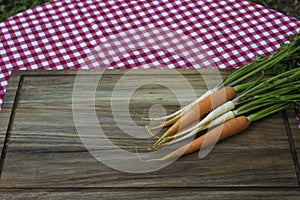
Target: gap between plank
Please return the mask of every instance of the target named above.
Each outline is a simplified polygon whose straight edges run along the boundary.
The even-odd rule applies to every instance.
[[[24,77],[25,76],[21,75],[19,81],[17,89],[14,100],[13,106],[11,112],[5,138],[4,143],[2,149],[0,161],[0,180],[1,182],[1,178],[4,166],[6,154],[7,149],[10,138],[11,133],[15,116],[16,109],[18,102],[20,94],[21,89],[24,81]]]
[[[300,188],[300,167],[298,158],[297,153],[296,147],[295,146],[293,136],[290,127],[289,121],[287,116],[287,112],[285,111],[282,112],[285,126],[287,135],[288,137],[288,141],[290,146],[290,150],[292,155],[293,160],[296,174],[297,178],[298,185]]]

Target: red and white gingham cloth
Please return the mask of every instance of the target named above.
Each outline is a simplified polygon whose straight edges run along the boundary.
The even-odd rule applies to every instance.
[[[295,34],[300,30],[300,23],[297,19],[289,17],[275,11],[247,1],[237,0],[210,0],[196,1],[192,0],[174,1],[169,0],[153,1],[124,1],[74,0],[54,0],[50,2],[26,11],[8,19],[0,24],[0,107],[2,106],[6,88],[12,70],[51,69],[57,70],[66,69],[77,69],[82,67],[88,55],[109,37],[128,31],[138,29],[142,27],[150,28],[159,28],[180,33],[196,41],[199,46],[204,49],[218,67],[223,68],[239,67],[248,62],[253,60],[257,54],[269,54],[278,48],[281,42],[286,42],[286,35]],[[157,62],[166,64],[164,66],[172,68],[177,67],[186,68],[194,66],[183,62],[177,56],[158,49],[149,49],[140,50],[138,47],[136,51],[129,52],[116,62],[107,64],[112,68],[122,68],[143,67],[143,63]]]

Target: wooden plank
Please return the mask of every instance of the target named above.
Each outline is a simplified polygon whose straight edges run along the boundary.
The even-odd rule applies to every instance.
[[[9,108],[3,108],[0,112],[0,133],[4,134],[6,133],[9,122],[10,117],[11,113],[11,109]]]
[[[296,173],[297,171],[299,186],[300,184],[300,155],[299,157],[300,149],[300,127],[295,117],[295,112],[293,111],[289,111],[287,112],[288,128],[289,132],[288,132],[290,139],[291,152],[294,157],[294,159],[293,157]]]
[[[2,150],[3,146],[7,131],[8,126],[11,113],[11,109],[9,108],[3,108],[0,112],[0,151]]]
[[[289,127],[293,137],[295,146],[298,149],[300,149],[300,128],[297,121],[295,116],[295,112],[292,110],[291,110],[286,113],[287,114],[287,118],[289,123]]]
[[[67,108],[72,108],[72,94],[74,87],[74,82],[77,75],[74,70],[66,74],[61,72],[59,76],[54,76],[59,72],[52,73],[48,71],[41,73],[43,75],[33,76],[38,72],[32,71],[34,72],[29,71],[24,78],[24,83],[22,86],[22,95],[19,100],[18,107],[47,107],[56,108],[60,107]],[[102,99],[104,97],[110,98],[114,86],[119,80],[123,73],[128,73],[128,70],[120,71],[116,70],[106,70],[99,83],[98,90],[96,93],[96,102],[99,95]],[[184,70],[177,70],[181,74],[185,76],[189,76],[190,83],[194,89],[196,94],[202,94],[207,89],[207,85],[214,85],[215,82],[221,75],[214,71],[202,73],[206,76],[209,76],[206,83],[202,81],[196,81],[202,79],[200,74],[195,70],[188,71]],[[131,70],[129,75],[126,76],[127,82],[131,80],[138,79],[139,81],[143,80],[141,76],[151,77],[155,76],[156,77],[160,76],[163,83],[170,84],[170,82],[177,82],[180,75],[176,76],[168,70],[158,70],[146,70],[147,74],[140,72],[144,70]],[[95,82],[87,82],[92,79],[97,80],[100,75],[87,71],[83,71],[83,75],[80,73],[79,77],[86,75],[86,79],[82,78],[85,82],[82,88],[76,88],[79,89],[85,90],[94,86]],[[167,90],[162,90],[160,86],[155,92],[160,92],[147,97],[149,98],[156,99],[154,95],[160,95],[159,98],[164,97],[169,94],[171,94],[170,92],[166,93]],[[183,93],[186,88],[181,88],[179,84],[175,89],[180,90],[179,95]],[[191,94],[186,93],[187,102],[192,100]],[[179,103],[174,100],[174,96],[168,100]],[[170,73],[173,76],[168,76],[168,79],[163,78]],[[152,90],[156,88],[149,88]],[[101,103],[105,103],[102,100]]]
[[[144,189],[127,190],[123,189],[122,191],[118,190],[112,190],[106,189],[97,191],[96,189],[92,189],[82,190],[74,189],[70,191],[66,190],[60,191],[47,190],[37,191],[16,190],[10,191],[1,190],[0,197],[3,200],[9,200],[14,199],[19,200],[26,200],[37,199],[41,200],[52,199],[61,200],[73,198],[74,199],[90,200],[91,199],[104,199],[119,200],[131,198],[138,200],[142,200],[147,199],[152,200],[160,199],[164,200],[175,199],[205,199],[209,200],[220,199],[229,199],[233,200],[248,199],[280,200],[299,200],[300,191],[294,190],[276,191],[261,191],[245,190],[238,191],[206,190],[202,190],[196,189],[199,191],[194,190],[180,189],[164,190],[152,189],[142,188]]]
[[[15,72],[13,72],[13,74],[9,80],[9,85],[6,91],[6,92],[2,107],[0,111],[0,155],[2,154],[2,150],[4,145],[5,138],[7,134],[8,129],[11,115],[13,109],[12,108],[15,101],[16,94],[18,89],[21,77],[21,74],[19,74]]]
[[[87,150],[80,139],[74,124],[72,105],[72,94],[76,71],[62,72],[26,72],[19,74],[23,76],[12,125],[10,141],[6,153],[6,157],[0,183],[0,188],[4,189],[23,188],[52,188],[60,190],[64,188],[121,188],[131,188],[129,192],[122,193],[126,196],[135,193],[135,188],[141,187],[146,188],[141,197],[151,191],[151,187],[157,187],[166,190],[171,187],[178,188],[225,188],[226,191],[217,191],[215,196],[237,193],[252,197],[253,193],[262,190],[262,195],[267,187],[271,197],[275,197],[277,189],[279,194],[283,194],[286,188],[290,188],[286,196],[291,197],[300,195],[292,191],[299,186],[290,147],[285,121],[281,113],[272,116],[258,122],[253,123],[249,129],[220,143],[203,159],[199,159],[196,153],[181,158],[165,168],[153,172],[140,174],[125,173],[110,168],[94,158]],[[133,153],[137,149],[144,152],[150,140],[134,139],[123,133],[117,124],[130,125],[129,119],[126,115],[127,107],[122,106],[123,96],[119,96],[114,105],[119,112],[114,116],[111,110],[111,101],[112,91],[122,76],[123,71],[109,71],[98,84],[95,94],[95,113],[105,133],[115,144]],[[162,87],[154,84],[149,84],[138,88],[131,97],[129,105],[131,116],[136,124],[141,124],[140,119],[135,114],[143,114],[146,108],[147,113],[152,104],[163,104],[168,113],[178,109],[178,102],[173,93]],[[206,90],[206,82],[193,70],[182,73],[199,95]],[[138,71],[128,77],[130,81],[124,85],[124,94],[137,83],[135,79],[142,75]],[[172,83],[176,81],[175,75],[164,76],[153,70],[151,76],[158,76],[168,83]],[[182,83],[177,83],[176,92],[191,97]],[[112,153],[104,159],[115,159],[125,161],[120,155]],[[80,89],[88,89],[93,86],[87,80]],[[90,115],[86,113],[85,126],[90,126],[89,119]],[[96,75],[90,72],[84,72],[87,79]],[[248,191],[235,191],[237,188],[254,188]],[[79,109],[84,112],[91,105],[84,105]],[[217,76],[212,71],[211,76],[215,75],[210,81],[216,81]],[[89,101],[89,97],[83,96],[82,101]],[[96,134],[88,136],[104,139]],[[13,101],[6,107],[13,106]],[[203,195],[210,192],[203,190]],[[195,198],[200,194],[195,193]],[[118,117],[117,123],[114,117]],[[160,195],[166,195],[163,191]],[[119,197],[118,192],[114,196]]]
[[[295,174],[288,144],[284,129],[277,125],[282,121],[280,114],[263,121],[241,134],[218,144],[212,152],[206,158],[201,160],[194,154],[182,158],[164,169],[146,175],[132,174],[128,175],[108,168],[92,157],[86,150],[77,134],[73,124],[72,114],[71,110],[47,110],[41,109],[31,110],[29,115],[29,109],[18,110],[14,124],[14,129],[11,137],[1,181],[5,187],[10,186],[30,187],[39,186],[49,187],[54,185],[58,187],[70,186],[79,187],[84,180],[84,186],[101,187],[153,186],[165,187],[170,184],[175,187],[184,187],[245,186],[297,186]],[[134,152],[131,139],[122,137],[113,139],[123,147]],[[118,135],[116,125],[110,124],[111,135]],[[267,131],[268,127],[275,127],[280,134]],[[147,146],[146,140],[141,145]],[[112,159],[122,159],[117,156]],[[59,123],[62,118],[64,123]]]

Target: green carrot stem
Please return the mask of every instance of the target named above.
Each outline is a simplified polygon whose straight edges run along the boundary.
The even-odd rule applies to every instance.
[[[272,90],[264,90],[259,94],[255,94],[251,93],[254,95],[247,94],[247,98],[242,98],[239,96],[238,96],[232,101],[237,105],[246,104],[249,102],[252,104],[258,104],[262,102],[256,102],[255,103],[256,99],[261,99],[258,101],[268,101],[272,98],[270,97],[284,96],[293,93],[300,93],[300,80],[295,80],[297,81],[293,81],[286,83],[285,83],[276,87],[272,88]]]
[[[289,102],[293,103],[298,100],[300,99],[300,95],[299,93],[286,95],[289,93],[288,91],[284,94],[280,94],[278,93],[273,95],[269,93],[265,94],[266,95],[257,96],[257,99],[252,100],[247,103],[243,104],[236,109],[235,113],[238,115],[243,115],[254,111],[265,107],[279,103]],[[284,88],[283,87],[282,92]]]
[[[247,115],[245,114],[250,113],[256,110],[269,106],[274,104],[274,102],[273,102],[267,101],[269,102],[259,103],[261,104],[256,104],[256,102],[252,104],[251,102],[251,104],[247,104],[240,107],[235,110],[235,114],[238,116],[243,115]]]
[[[238,99],[246,99],[250,97],[248,96],[252,96],[257,94],[264,93],[264,92],[281,85],[300,78],[300,68],[296,68],[298,69],[293,69],[278,75],[267,79],[264,81],[239,95]]]
[[[258,84],[260,81],[254,80],[256,81],[252,81],[244,83],[234,86],[233,87],[236,92],[237,93],[238,93],[242,92]]]
[[[263,118],[276,113],[290,108],[292,107],[292,103],[288,102],[285,102],[281,103],[275,104],[257,112],[252,114],[248,116],[248,119],[252,122],[256,121]]]

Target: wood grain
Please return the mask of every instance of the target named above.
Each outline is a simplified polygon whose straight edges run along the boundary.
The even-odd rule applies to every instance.
[[[214,199],[222,200],[233,199],[231,200],[249,199],[253,199],[274,200],[278,199],[287,200],[299,200],[300,191],[293,190],[277,191],[260,191],[249,189],[250,190],[232,191],[205,190],[197,189],[198,190],[180,189],[176,188],[168,190],[160,189],[152,189],[148,190],[143,188],[138,189],[127,190],[123,189],[122,191],[118,190],[112,190],[108,189],[104,190],[91,189],[83,190],[74,189],[57,191],[50,190],[39,190],[35,192],[31,191],[24,192],[23,190],[9,191],[1,191],[0,196],[1,200],[9,200],[13,199],[20,200],[30,200],[35,199],[44,200],[53,199],[57,200],[74,199],[80,199],[84,200],[99,199],[122,200],[126,200],[130,198],[138,200],[144,200],[145,198],[151,200],[161,199],[164,200],[179,199],[184,200],[197,199],[216,200]]]
[[[297,175],[298,181],[300,184],[300,155],[299,157],[300,149],[300,128],[297,121],[295,117],[295,112],[293,111],[288,111],[287,113],[286,111],[286,116],[289,123],[287,125],[289,126],[287,126],[289,138],[291,140],[289,140],[291,148],[291,154],[293,155],[293,159],[296,173]]]
[[[164,187],[170,184],[175,187],[190,187],[239,186],[297,186],[295,174],[288,144],[285,135],[276,135],[274,141],[274,133],[261,133],[260,129],[269,125],[267,120],[261,122],[258,127],[253,126],[244,133],[220,143],[205,159],[199,160],[195,154],[183,158],[166,168],[150,174],[145,179],[145,174],[125,174],[109,169],[91,156],[82,144],[72,124],[72,115],[71,111],[41,110],[32,110],[29,118],[27,109],[16,113],[14,128],[7,153],[2,180],[5,186],[12,184],[19,187],[50,186],[54,185],[62,187],[66,185],[74,187],[79,186],[84,182],[86,187],[125,187],[129,185],[135,187],[142,185]],[[129,150],[135,151],[131,144],[124,144],[124,140],[130,142],[129,138],[113,138],[117,144]],[[274,120],[273,126],[280,123],[280,116],[275,116],[270,120]],[[59,124],[60,119],[64,119],[64,123]],[[117,131],[109,134],[117,135]],[[276,129],[280,132],[285,132],[281,129]],[[55,123],[44,124],[48,121]],[[113,159],[122,159],[115,156]],[[130,179],[136,179],[133,183]]]
[[[15,101],[17,89],[18,89],[21,77],[21,75],[17,75],[15,72],[13,77],[12,75],[9,82],[10,83],[10,87],[7,88],[6,93],[4,100],[4,103],[0,111],[0,149],[2,150],[5,138],[8,130],[10,118],[11,116],[13,105]]]
[[[10,118],[11,112],[12,109],[10,108],[3,108],[0,112],[0,150],[2,150],[5,138],[7,131],[8,126]]]
[[[257,199],[259,197],[266,199],[275,199],[279,196],[283,199],[299,198],[299,179],[294,157],[299,153],[291,153],[289,130],[294,137],[291,141],[295,143],[295,148],[299,149],[299,130],[290,120],[286,120],[283,114],[279,113],[252,124],[249,129],[240,134],[227,139],[217,144],[211,152],[203,159],[199,159],[197,153],[192,154],[181,158],[165,168],[152,172],[140,174],[121,172],[108,167],[94,158],[83,144],[74,124],[72,101],[74,84],[77,71],[69,71],[27,71],[14,73],[5,105],[4,113],[0,112],[1,126],[6,126],[8,122],[7,118],[13,113],[13,117],[10,125],[9,142],[5,151],[5,160],[1,176],[0,189],[7,193],[15,194],[16,199],[24,195],[29,198],[44,195],[50,199],[53,195],[63,199],[68,193],[77,197],[82,197],[80,192],[68,191],[64,193],[58,192],[68,188],[85,191],[92,187],[97,191],[89,191],[87,197],[98,195],[105,197],[117,198],[128,197],[134,194],[141,199],[151,193],[153,198],[161,196],[167,199],[167,194],[178,187],[176,198],[181,199],[189,193],[189,199],[204,195],[209,198],[226,199],[233,195],[237,198]],[[122,84],[122,92],[126,95],[135,86],[140,83],[140,79],[146,79],[150,76],[163,80],[165,84],[176,84],[176,91],[171,91],[161,85],[153,83],[140,87],[131,95],[128,107],[124,106],[124,96],[116,96],[114,107],[118,112],[112,114],[111,100],[115,86],[127,71],[107,70],[102,77],[94,92],[89,90],[94,86],[89,80],[97,80],[100,71],[82,71],[87,81],[82,83],[78,89],[87,95],[80,96],[82,102],[89,102],[93,101],[88,96],[90,91],[95,93],[95,108],[96,117],[108,138],[120,147],[134,153],[136,149],[145,152],[148,145],[152,140],[139,139],[127,135],[119,126],[131,127],[133,131],[142,123],[137,114],[147,113],[153,104],[163,104],[166,113],[170,113],[180,107],[176,95],[183,95],[187,97],[186,103],[192,100],[193,96],[173,73],[150,70],[146,74],[138,70],[126,77],[128,81]],[[195,70],[178,70],[192,86],[198,95],[207,90],[207,84],[215,84],[220,76],[216,72],[205,69],[202,75],[209,76],[208,82]],[[94,116],[87,111],[93,106],[87,103],[77,108],[85,117],[80,126],[88,127],[92,130],[95,125],[89,122]],[[125,165],[127,159],[112,151],[102,159],[120,160]],[[106,138],[92,131],[86,137],[102,140]],[[29,192],[24,188],[38,189],[43,191]],[[161,110],[152,110],[153,114],[158,114]],[[7,129],[0,128],[5,136]],[[136,126],[131,126],[131,117]],[[51,194],[46,188],[52,188]],[[126,116],[128,108],[130,117]],[[116,191],[123,188],[124,192]]]

